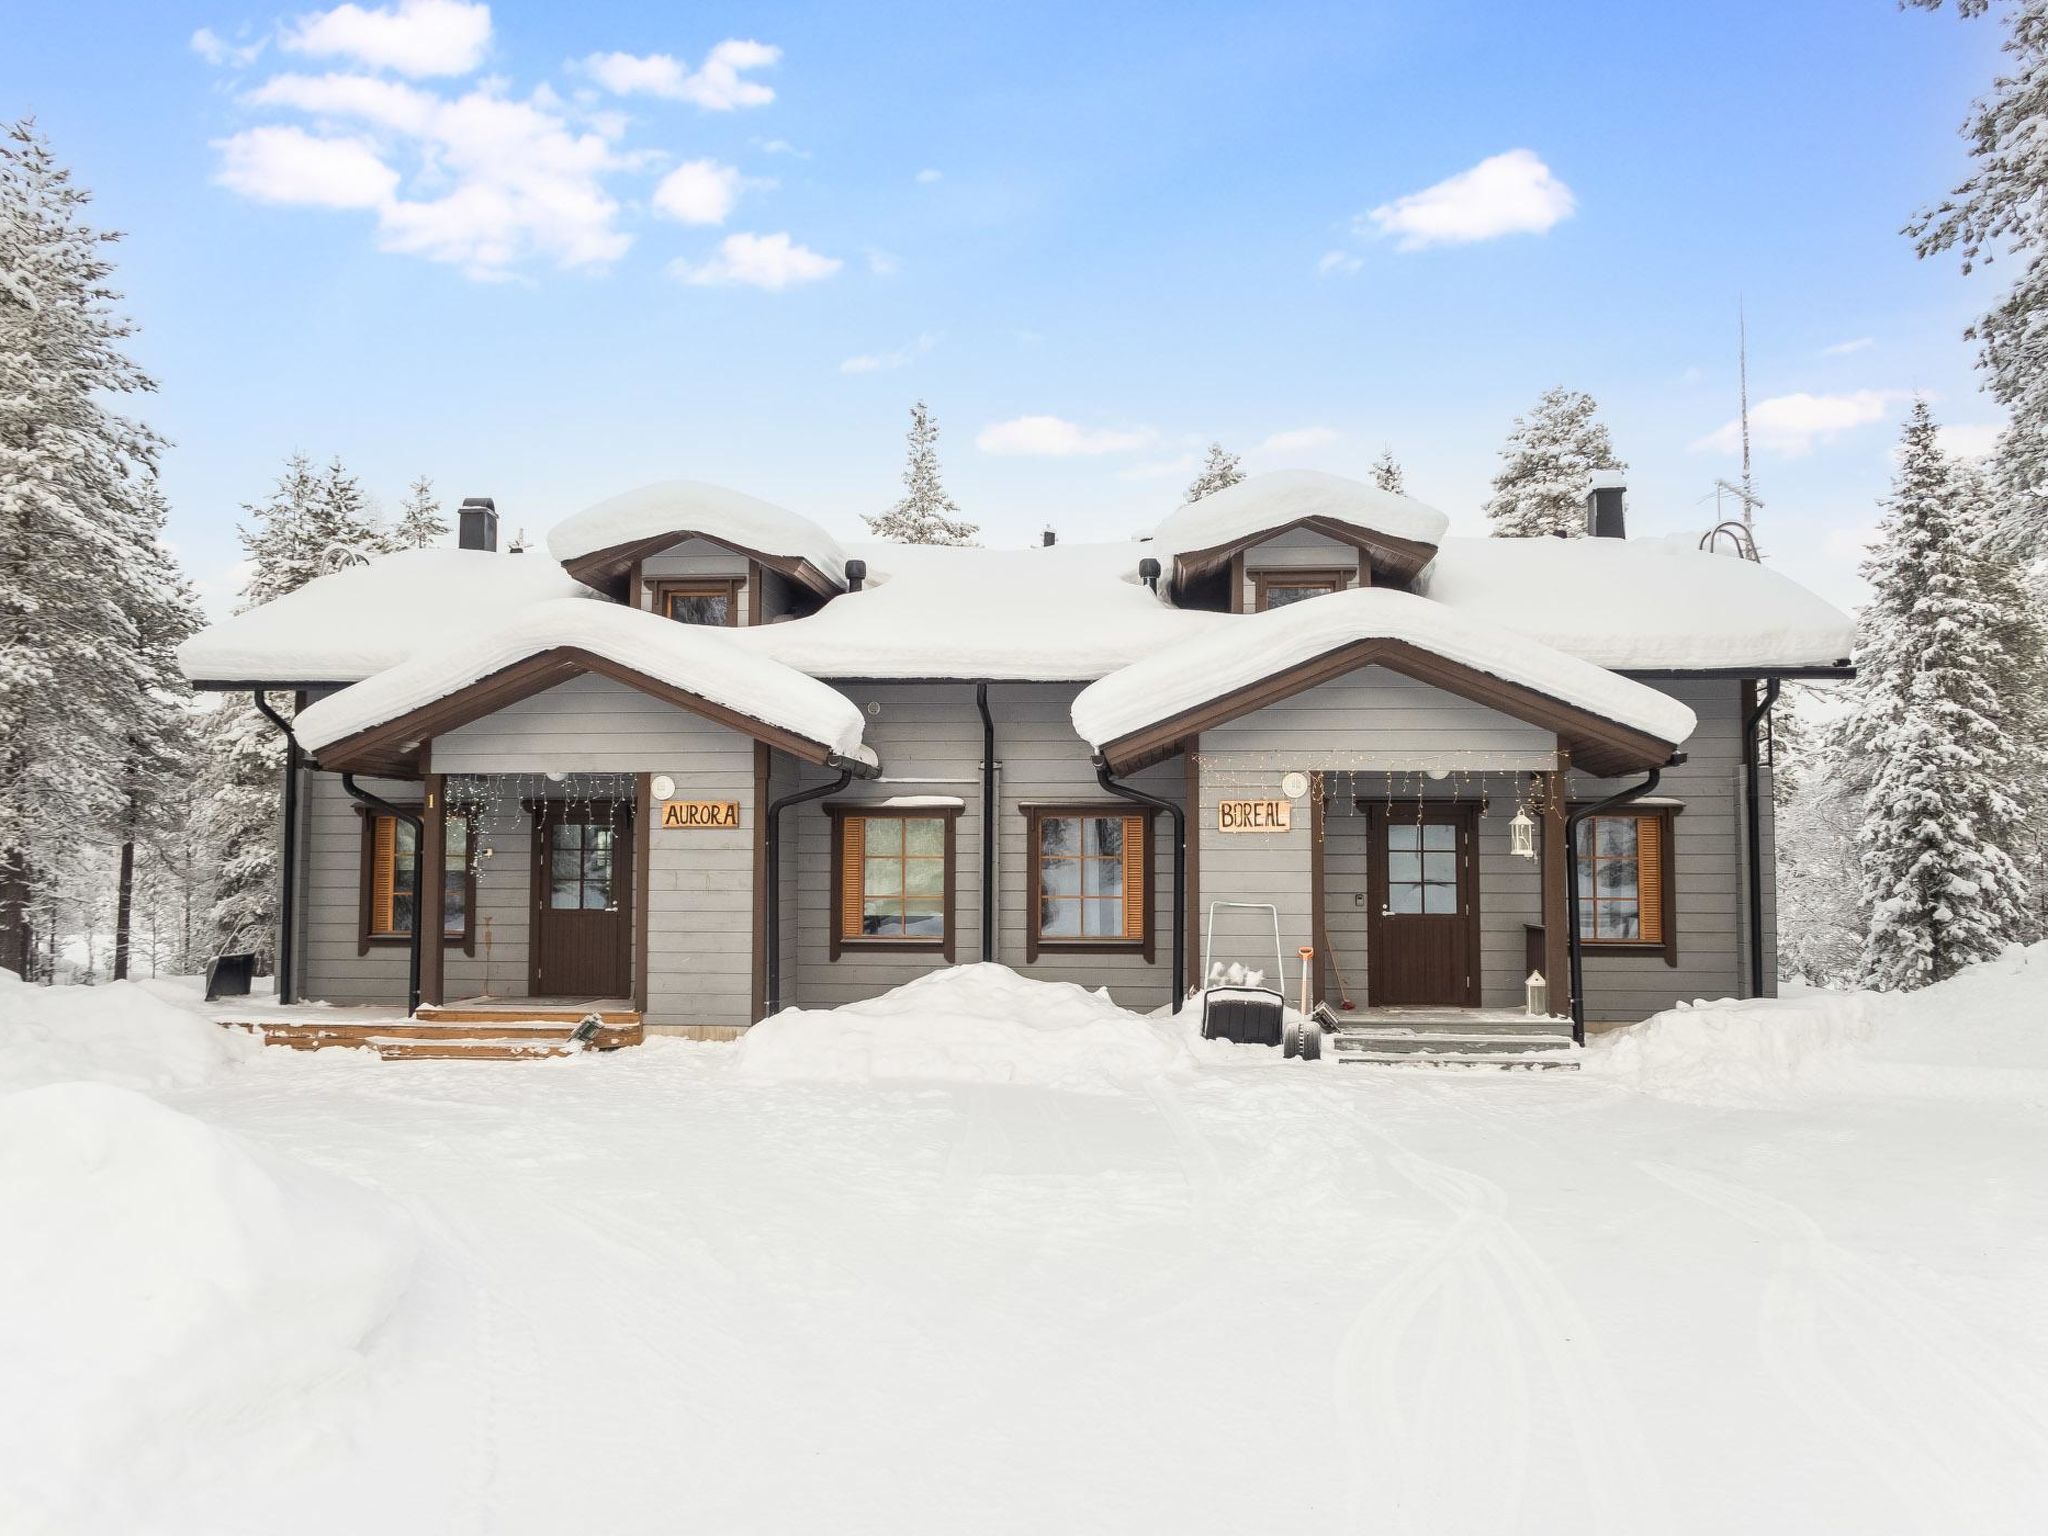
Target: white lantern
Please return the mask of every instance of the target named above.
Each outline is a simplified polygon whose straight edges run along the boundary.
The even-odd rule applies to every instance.
[[[1519,809],[1509,824],[1511,854],[1518,857],[1533,859],[1536,855],[1534,836],[1535,824],[1525,810]]]
[[[1525,1010],[1530,1017],[1548,1017],[1549,1011],[1548,982],[1540,971],[1532,971],[1525,981]]]

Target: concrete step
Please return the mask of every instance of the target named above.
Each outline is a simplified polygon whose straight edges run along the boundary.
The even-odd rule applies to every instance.
[[[1580,1062],[1576,1056],[1556,1054],[1509,1055],[1499,1054],[1434,1054],[1367,1051],[1344,1053],[1336,1059],[1341,1063],[1440,1069],[1530,1070],[1579,1070]]]
[[[1496,1054],[1570,1052],[1575,1046],[1569,1035],[1502,1035],[1437,1032],[1395,1032],[1363,1031],[1339,1033],[1332,1042],[1339,1053],[1350,1051],[1375,1051],[1393,1054]]]

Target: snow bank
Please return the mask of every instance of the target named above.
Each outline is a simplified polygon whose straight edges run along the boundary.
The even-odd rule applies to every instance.
[[[1437,604],[1470,613],[1581,658],[1618,670],[1828,666],[1849,655],[1855,627],[1848,616],[1770,567],[1711,554],[1671,539],[1512,539],[1457,537],[1445,541],[1416,589]],[[1573,601],[1559,601],[1560,592],[1579,594]]]
[[[558,524],[548,536],[548,549],[556,561],[564,563],[597,552],[674,533],[679,540],[695,533],[751,553],[807,561],[831,581],[843,586],[845,554],[823,529],[804,517],[751,495],[701,482],[678,480],[648,485],[591,506]]]
[[[88,1080],[150,1093],[200,1087],[235,1063],[261,1054],[261,1044],[245,1032],[231,1031],[149,994],[136,983],[119,982],[97,987],[25,985],[14,973],[0,970],[0,1094],[65,1081]]]
[[[739,649],[726,637],[735,631],[677,623],[648,612],[604,602],[550,601],[436,654],[420,656],[310,706],[296,721],[300,742],[311,751],[404,715],[529,658],[564,646],[586,650],[660,682],[691,692],[753,720],[782,728],[848,758],[860,755],[863,717],[855,704],[822,683],[780,663]]]
[[[1231,621],[1227,626],[1139,661],[1081,691],[1071,708],[1075,729],[1096,748],[1359,640],[1393,639],[1676,744],[1690,736],[1697,722],[1692,710],[1669,695],[1425,598],[1383,587],[1347,590]]]
[[[0,1443],[6,1446],[0,1489],[0,1529],[77,1529],[88,1524],[75,1501],[89,1500],[93,1528],[147,1529],[150,1487],[229,1459],[232,1433],[306,1435],[309,1404],[359,1364],[362,1350],[404,1289],[412,1266],[413,1232],[395,1208],[359,1186],[274,1157],[137,1093],[101,1084],[69,1082],[0,1097],[0,1358]]]
[[[1165,563],[1175,556],[1248,541],[1311,517],[1325,518],[1397,538],[1432,545],[1440,543],[1449,525],[1445,514],[1407,496],[1381,490],[1373,485],[1318,471],[1286,470],[1255,475],[1179,508],[1158,526],[1153,537],[1154,551]]]
[[[315,580],[289,594],[209,627],[180,646],[177,658],[186,677],[195,682],[355,682],[419,655],[444,650],[541,602],[563,598],[598,599],[598,595],[542,556],[430,547],[393,553]]]
[[[1190,1031],[1183,1022],[1142,1017],[1117,1006],[1105,991],[1026,979],[1005,966],[983,963],[935,971],[873,999],[830,1010],[787,1010],[751,1027],[737,1047],[736,1074],[753,1080],[863,1082],[881,1079],[916,1079],[1020,1084],[1086,1090],[1160,1075],[1191,1064]]]

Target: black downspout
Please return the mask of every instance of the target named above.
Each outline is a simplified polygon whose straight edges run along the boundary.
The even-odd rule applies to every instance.
[[[994,871],[996,844],[995,767],[994,753],[995,743],[994,725],[988,705],[988,683],[983,681],[976,684],[976,701],[983,728],[981,847],[981,937],[980,958],[985,962],[995,961],[995,935],[996,897]]]
[[[1185,988],[1186,878],[1186,821],[1184,808],[1176,803],[1116,782],[1106,761],[1099,756],[1095,760],[1097,782],[1105,791],[1121,798],[1166,811],[1173,822],[1173,917],[1171,995],[1171,1011],[1177,1014],[1183,1008]]]
[[[1584,820],[1636,800],[1654,791],[1661,780],[1661,768],[1652,768],[1643,782],[1596,803],[1569,809],[1565,819],[1564,838],[1569,964],[1570,1003],[1574,1043],[1584,1045],[1585,1020],[1582,990],[1582,939],[1577,874],[1576,828]],[[1674,754],[1671,763],[1683,762],[1683,754]]]
[[[253,691],[254,706],[287,739],[287,750],[282,797],[283,833],[281,851],[279,927],[276,967],[277,998],[280,1004],[296,1003],[295,950],[295,904],[299,784],[304,756],[290,724],[270,706],[262,689]]]
[[[412,929],[408,948],[409,966],[407,1001],[408,1017],[416,1011],[420,1003],[424,932],[427,927],[423,882],[425,861],[423,856],[424,822],[420,815],[392,804],[357,786],[353,773],[342,772],[341,787],[355,800],[410,826],[414,830],[415,850],[412,875]]]
[[[804,790],[792,792],[770,803],[765,812],[764,860],[768,885],[763,895],[764,909],[764,1011],[770,1017],[781,1007],[779,898],[780,892],[780,813],[789,806],[825,797],[845,789],[854,777],[853,768],[844,767],[835,780]]]
[[[1776,676],[1766,680],[1764,692],[1743,723],[1743,760],[1745,775],[1745,790],[1750,997],[1762,997],[1764,988],[1760,799],[1759,779],[1761,756],[1758,730],[1778,699],[1782,682]]]

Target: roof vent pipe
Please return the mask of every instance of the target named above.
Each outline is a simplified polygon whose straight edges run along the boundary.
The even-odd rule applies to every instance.
[[[846,560],[844,564],[844,570],[847,592],[856,592],[862,589],[867,573],[865,560],[855,558]]]
[[[1151,557],[1146,557],[1139,562],[1138,573],[1142,582],[1156,594],[1161,573],[1161,565],[1158,559]]]
[[[495,552],[497,545],[498,519],[493,498],[487,497],[468,497],[462,502],[458,516],[458,542],[460,548]]]
[[[1625,539],[1625,477],[1622,471],[1613,469],[1599,469],[1592,473],[1588,498],[1587,531],[1593,537]]]
[[[1042,547],[1053,547],[1056,543],[1056,532],[1052,526],[1048,525],[1043,529],[1041,543]]]

